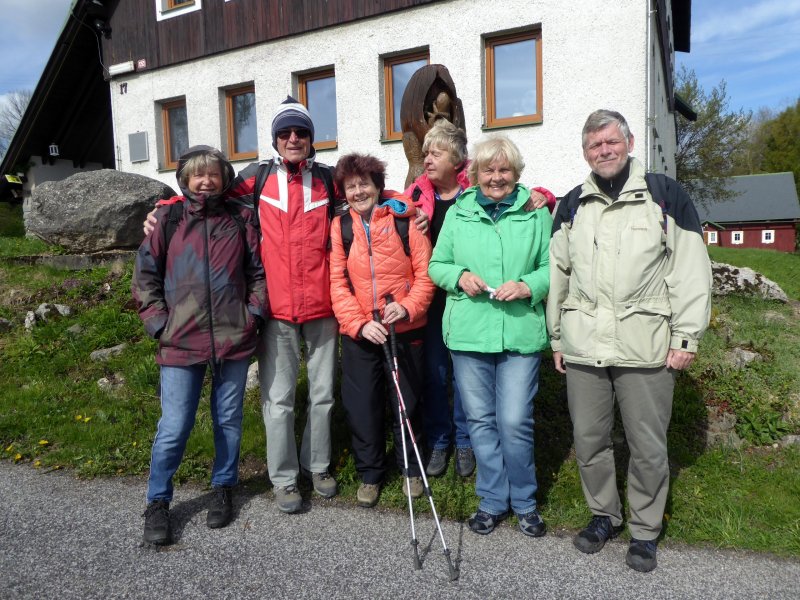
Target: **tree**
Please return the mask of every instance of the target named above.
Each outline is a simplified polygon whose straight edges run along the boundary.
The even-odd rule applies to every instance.
[[[767,172],[778,172],[789,171],[793,172],[796,186],[800,195],[800,98],[795,105],[784,110],[772,120],[763,124],[763,141],[764,147],[762,163],[763,170]]]
[[[16,90],[6,95],[6,100],[0,107],[0,159],[5,156],[8,147],[27,108],[33,93],[29,90]]]
[[[729,198],[733,195],[727,188],[726,179],[734,174],[737,163],[736,157],[742,153],[747,142],[751,113],[743,111],[729,112],[726,85],[724,79],[708,93],[700,86],[694,71],[682,66],[676,77],[676,91],[698,114],[697,120],[693,122],[679,115],[676,122],[678,139],[676,155],[677,179],[695,201],[721,201]]]

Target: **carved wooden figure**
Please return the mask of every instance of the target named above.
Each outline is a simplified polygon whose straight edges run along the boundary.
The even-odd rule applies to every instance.
[[[457,95],[455,85],[446,67],[440,64],[430,64],[419,69],[411,76],[402,98],[400,116],[403,135],[403,146],[409,165],[405,186],[408,187],[423,171],[423,159],[422,146],[425,135],[437,120],[442,119],[449,121],[459,128],[466,129],[462,103]]]

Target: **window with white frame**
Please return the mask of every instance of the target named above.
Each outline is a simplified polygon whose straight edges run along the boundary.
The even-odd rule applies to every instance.
[[[735,231],[731,232],[731,244],[734,244],[739,245],[743,243],[744,238],[743,231]]]
[[[718,244],[718,232],[713,230],[709,230],[707,233],[708,244]]]
[[[762,230],[762,238],[761,240],[762,244],[770,244],[774,243],[774,230]]]
[[[202,0],[155,0],[155,4],[157,21],[160,21],[193,12],[202,8]]]

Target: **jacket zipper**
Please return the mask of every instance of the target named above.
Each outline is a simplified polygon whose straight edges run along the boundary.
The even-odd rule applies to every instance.
[[[208,310],[209,326],[210,344],[212,365],[217,363],[214,339],[213,312],[213,308],[211,292],[210,277],[209,237],[208,230],[208,214],[203,216],[204,238],[204,261]]]
[[[367,243],[370,267],[373,299],[373,309],[378,311],[378,304],[377,285],[374,265],[371,240],[372,228],[372,217],[374,214],[374,208],[370,215],[369,224],[369,235],[365,227],[365,236]],[[362,227],[364,227],[363,218],[362,220]]]

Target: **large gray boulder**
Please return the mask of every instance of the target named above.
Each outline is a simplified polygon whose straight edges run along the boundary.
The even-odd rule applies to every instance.
[[[723,296],[733,294],[755,295],[764,299],[776,300],[784,303],[788,303],[788,297],[778,284],[749,268],[745,267],[739,267],[712,261],[713,285],[713,295]]]
[[[44,182],[34,188],[25,221],[26,232],[48,243],[60,245],[71,253],[87,253],[117,249],[136,249],[143,239],[142,222],[157,200],[175,195],[173,189],[159,181],[144,176],[107,169],[78,173],[62,181]]]

